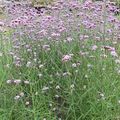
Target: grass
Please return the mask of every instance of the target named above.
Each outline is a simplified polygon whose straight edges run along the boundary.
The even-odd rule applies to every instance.
[[[57,44],[53,42],[54,43],[50,43],[44,42],[40,44],[49,44],[51,49],[50,51],[46,52],[42,50],[38,52],[41,64],[45,64],[42,68],[32,67],[28,68],[24,66],[19,68],[14,66],[10,57],[7,53],[7,50],[11,50],[10,45],[5,42],[5,44],[1,43],[1,51],[4,55],[0,57],[0,97],[0,119],[3,120],[42,120],[45,118],[48,120],[56,120],[60,117],[64,120],[111,120],[119,119],[120,106],[119,102],[120,98],[120,75],[117,73],[116,68],[119,68],[119,64],[115,64],[115,58],[112,57],[108,51],[101,50],[103,45],[110,45],[114,46],[112,42],[93,42],[90,40],[83,42],[74,39],[74,41],[70,43],[66,43],[62,41]],[[5,82],[9,79],[14,79],[29,80],[30,84],[26,85],[22,84],[18,85],[12,85]],[[71,61],[64,63],[61,62],[62,55],[66,54],[70,54],[70,53],[74,54]],[[18,100],[14,100],[14,97],[20,93],[20,92],[24,92],[24,97]],[[92,51],[91,48],[95,43],[98,47],[97,51]],[[80,55],[80,51],[89,52],[89,54],[84,56]],[[74,63],[80,63],[80,65],[74,68],[72,65]],[[119,45],[114,45],[115,49],[116,47],[119,55]],[[44,86],[49,87],[48,91],[43,91]],[[106,54],[108,58],[102,58],[101,55],[103,55]],[[64,76],[63,73],[68,72],[69,74]],[[39,79],[38,74],[43,74]],[[29,101],[29,105],[25,105],[27,101]],[[58,89],[55,88],[59,85],[60,88]],[[9,63],[9,67],[5,66]],[[57,94],[60,97],[56,97]],[[3,41],[2,38],[1,36],[1,41]]]

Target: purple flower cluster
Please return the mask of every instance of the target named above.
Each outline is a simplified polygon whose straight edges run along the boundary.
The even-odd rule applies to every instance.
[[[7,20],[7,24],[10,28],[14,29],[13,40],[13,46],[14,44],[13,51],[11,51],[11,52],[13,56],[14,62],[17,66],[22,66],[21,62],[25,60],[26,60],[25,64],[29,63],[28,62],[25,58],[21,58],[22,55],[21,52],[24,48],[24,54],[27,54],[27,56],[30,56],[29,62],[31,66],[35,66],[34,65],[37,60],[37,55],[36,51],[43,50],[48,51],[46,52],[50,51],[50,46],[45,44],[46,45],[41,45],[39,42],[49,40],[47,41],[52,41],[56,42],[61,41],[70,42],[74,40],[73,37],[79,41],[84,40],[101,40],[105,39],[110,40],[119,40],[120,38],[120,20],[115,16],[114,11],[118,11],[117,7],[109,2],[106,3],[102,2],[99,3],[95,2],[91,2],[90,0],[86,0],[83,4],[76,0],[60,0],[56,2],[51,6],[49,5],[45,7],[48,9],[44,9],[40,10],[43,12],[39,12],[34,8],[29,6],[25,6],[21,4],[15,4],[17,5],[11,4],[7,9],[7,11],[9,20]],[[34,63],[31,64],[31,59],[34,59]]]

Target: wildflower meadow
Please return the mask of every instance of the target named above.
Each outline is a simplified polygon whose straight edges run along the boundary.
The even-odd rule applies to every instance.
[[[113,1],[105,0],[101,1],[83,0],[56,0],[51,3],[39,6],[35,6],[28,4],[24,4],[24,2],[9,2],[4,5],[4,13],[0,17],[0,120],[120,120],[120,14],[120,7]]]

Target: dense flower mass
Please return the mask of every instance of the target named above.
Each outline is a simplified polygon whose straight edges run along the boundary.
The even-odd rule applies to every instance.
[[[41,9],[38,13],[38,10],[30,6],[26,6],[21,4],[10,4],[6,11],[9,13],[9,20],[6,21],[6,25],[11,28],[15,29],[13,36],[14,50],[13,49],[14,53],[13,52],[14,58],[14,63],[18,66],[22,66],[21,62],[24,61],[21,57],[22,57],[18,51],[22,48],[25,48],[29,55],[29,52],[33,51],[33,45],[38,42],[47,40],[56,42],[60,41],[64,39],[65,42],[70,42],[74,38],[70,37],[73,36],[80,41],[87,40],[95,40],[99,41],[104,40],[119,40],[120,38],[120,21],[115,15],[115,11],[118,11],[118,9],[115,5],[110,2],[105,3],[103,2],[91,2],[90,0],[86,0],[83,4],[76,0],[69,0],[71,1],[63,0],[59,0],[61,1],[57,1],[52,5],[48,5],[45,10],[45,8],[41,8]],[[49,51],[51,46],[47,45],[43,45],[43,49],[47,51]],[[25,41],[23,43],[23,39],[26,39],[26,36],[28,40],[29,38],[29,42]],[[97,49],[96,46],[93,46],[93,50]],[[39,45],[38,44],[38,49],[41,49]],[[1,26],[5,24],[1,22]],[[27,62],[27,67],[30,62],[30,60],[28,64]],[[36,54],[36,51],[33,52]]]
[[[114,11],[118,9],[117,8],[109,3],[107,3],[105,7],[103,2],[99,3],[94,3],[88,0],[83,4],[82,4],[77,1],[71,1],[73,0],[69,1],[59,1],[55,3],[51,6],[47,6],[47,9],[42,9],[42,12],[38,13],[36,9],[32,8],[33,7],[22,6],[22,4],[13,5],[11,4],[8,9],[10,20],[8,24],[9,26],[14,28],[19,27],[22,35],[27,34],[28,34],[31,39],[40,39],[45,38],[53,40],[60,39],[60,35],[65,35],[70,36],[71,31],[72,33],[76,33],[79,38],[81,35],[85,36],[88,35],[89,38],[94,38],[99,37],[101,38],[105,31],[107,36],[107,37],[111,37],[111,33],[114,28],[115,32],[115,35],[119,35],[120,23],[120,21],[114,15]],[[83,27],[85,32],[86,30],[86,34],[84,35],[83,34],[81,30]],[[110,26],[106,26],[107,22]],[[22,28],[26,28],[27,29],[22,29]],[[117,37],[116,40],[119,36],[115,36]],[[103,10],[107,9],[107,11]],[[107,19],[106,20],[106,21],[103,20]]]

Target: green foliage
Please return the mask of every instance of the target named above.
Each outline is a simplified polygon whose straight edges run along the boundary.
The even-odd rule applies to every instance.
[[[34,6],[38,6],[51,4],[54,0],[31,0],[32,2],[33,7]]]
[[[120,0],[116,0],[117,5],[120,6]]]
[[[0,119],[3,120],[42,120],[45,118],[48,120],[57,120],[58,116],[65,120],[114,120],[118,118],[120,111],[119,103],[120,97],[120,75],[116,73],[115,67],[118,65],[114,63],[114,58],[112,58],[109,52],[101,50],[101,46],[106,45],[110,45],[113,43],[109,41],[105,43],[101,42],[96,43],[90,40],[85,42],[79,41],[75,39],[70,43],[65,43],[62,41],[56,44],[53,42],[50,43],[46,41],[39,43],[41,46],[45,44],[50,44],[51,51],[46,52],[43,50],[40,51],[40,58],[41,62],[47,62],[43,68],[36,69],[38,68],[26,68],[26,66],[19,68],[15,67],[12,63],[10,56],[8,56],[4,45],[1,41],[1,50],[4,54],[4,56],[0,57],[0,91]],[[18,78],[22,80],[26,79],[30,81],[30,84],[25,86],[23,85],[10,85],[6,83],[6,79],[12,79],[14,78]],[[61,59],[62,55],[69,53],[67,52],[74,54],[72,60],[62,64]],[[14,100],[15,96],[21,92],[25,92],[25,96],[19,100]],[[49,86],[49,90],[43,94],[42,90],[44,86]],[[98,47],[97,51],[92,51],[91,48],[95,43]],[[81,56],[79,51],[84,51],[84,53],[89,51],[89,55]],[[80,66],[72,67],[72,63],[80,63]],[[25,105],[25,102],[29,100],[31,105]],[[120,47],[118,43],[115,47],[116,47],[119,52]],[[61,75],[65,72],[71,73],[65,76]],[[44,76],[40,78],[36,75],[40,73]],[[101,55],[107,55],[107,58],[102,58]],[[60,98],[55,99],[55,95],[59,95]],[[58,109],[58,111],[53,111],[54,107]],[[4,67],[9,63],[10,67]],[[11,48],[6,44],[8,50]],[[60,88],[56,89],[59,84]],[[53,106],[49,106],[50,103]],[[81,47],[84,46],[84,49]]]

